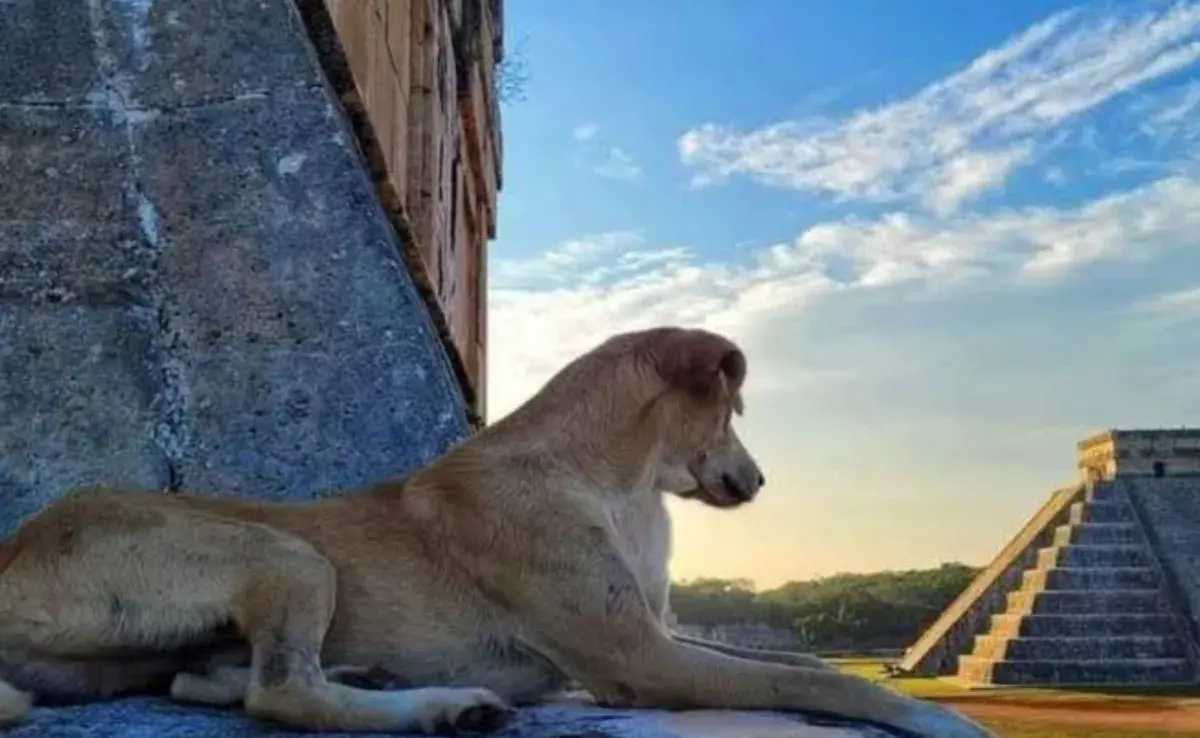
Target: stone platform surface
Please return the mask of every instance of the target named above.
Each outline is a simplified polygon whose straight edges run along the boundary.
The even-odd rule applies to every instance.
[[[789,714],[710,711],[669,712],[653,710],[615,710],[583,705],[566,704],[520,709],[517,718],[494,737],[501,738],[908,738],[903,734],[869,726]],[[88,705],[36,709],[29,723],[4,732],[5,738],[215,738],[314,738],[384,738],[384,734],[329,734],[295,733],[250,721],[240,711],[176,705],[160,699],[134,698]],[[943,709],[929,704],[928,724],[932,727],[919,738],[983,738],[989,734],[977,731],[968,720],[957,721]]]

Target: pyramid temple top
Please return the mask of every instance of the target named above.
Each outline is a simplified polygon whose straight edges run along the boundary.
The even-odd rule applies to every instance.
[[[1109,429],[1078,442],[1078,466],[1082,475],[1088,479],[1110,479],[1126,476],[1149,476],[1156,477],[1190,475],[1200,475],[1200,428],[1181,428],[1177,429]]]

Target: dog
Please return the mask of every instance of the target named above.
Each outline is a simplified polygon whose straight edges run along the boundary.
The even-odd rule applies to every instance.
[[[995,738],[985,729],[952,712],[836,670],[811,655],[759,652],[684,637],[666,628],[670,526],[663,497],[670,493],[728,511],[753,501],[766,479],[731,424],[742,411],[747,357],[728,337],[703,330],[663,326],[610,337],[566,365],[522,405],[405,478],[382,481],[340,496],[302,503],[264,503],[199,494],[166,494],[94,487],[77,490],[26,521],[0,548],[0,724],[22,723],[33,700],[89,700],[163,690],[179,701],[240,706],[250,717],[309,731],[492,732],[507,724],[517,707],[533,704],[574,683],[601,705],[671,709],[794,710],[873,723],[924,738]]]

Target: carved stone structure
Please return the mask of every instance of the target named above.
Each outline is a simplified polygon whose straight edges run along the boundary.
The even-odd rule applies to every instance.
[[[498,0],[306,0],[301,6],[324,2],[332,18],[337,38],[322,35],[325,61],[344,106],[359,131],[383,201],[403,235],[408,265],[426,296],[435,322],[445,335],[472,415],[481,423],[485,405],[486,373],[486,245],[496,234],[497,198],[501,185],[502,136],[496,82],[503,55],[503,4]],[[330,48],[337,42],[345,54]]]
[[[1111,430],[1079,443],[1079,467],[1084,481],[1057,494],[907,652],[899,665],[902,673],[954,675],[967,684],[1089,684],[1194,682],[1200,676],[1200,470],[1195,467],[1200,430]]]
[[[1109,430],[1079,442],[1078,466],[1082,475],[1089,479],[1113,479],[1117,477],[1151,476],[1158,477],[1200,474],[1200,430],[1181,429],[1177,430]]]
[[[739,647],[783,651],[803,651],[804,649],[795,629],[773,627],[765,623],[734,623],[712,626],[681,625],[676,622],[667,625],[681,634]]]

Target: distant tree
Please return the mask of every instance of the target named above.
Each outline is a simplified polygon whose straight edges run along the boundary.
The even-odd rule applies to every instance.
[[[764,609],[756,603],[756,596],[753,585],[750,581],[742,579],[730,580],[711,578],[703,578],[673,586],[670,597],[671,607],[681,622],[702,626],[761,621]]]
[[[673,584],[671,592],[671,605],[681,623],[702,626],[755,622],[794,630],[807,649],[835,649],[900,648],[910,644],[969,583],[979,571],[974,567],[955,562],[930,569],[859,574],[838,574],[809,581],[795,581],[759,593],[750,581],[706,578]]]

